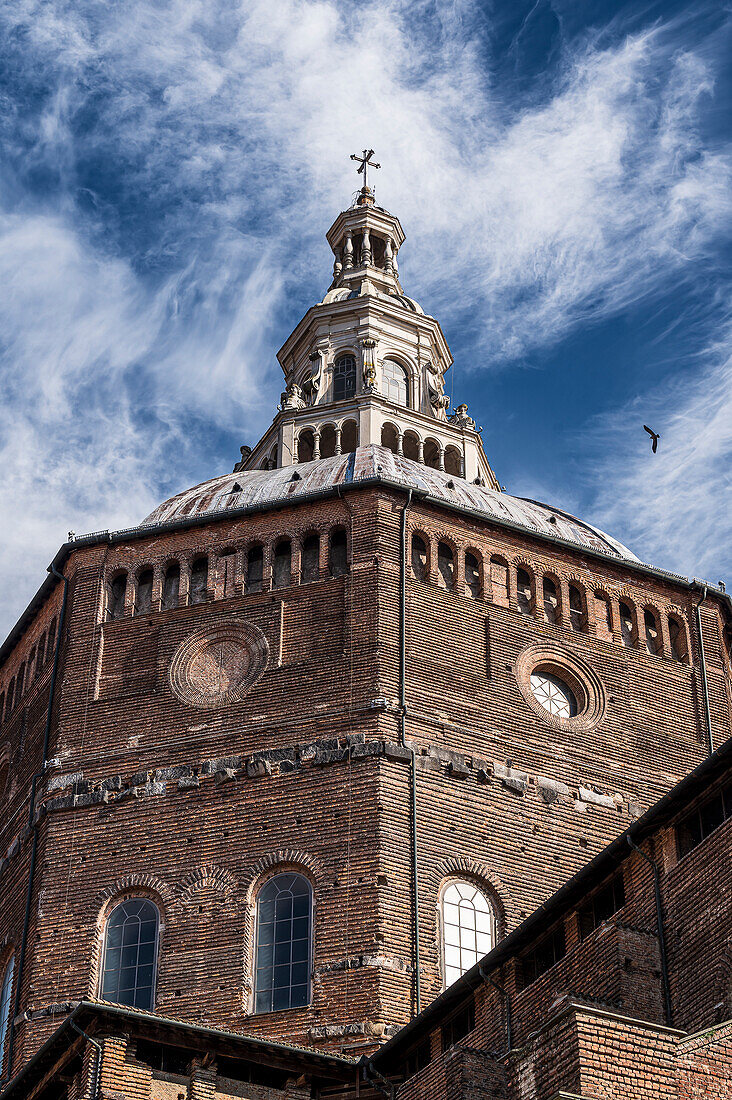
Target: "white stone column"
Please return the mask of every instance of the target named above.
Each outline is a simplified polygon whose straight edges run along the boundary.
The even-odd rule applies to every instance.
[[[335,427],[335,443],[334,454],[339,456],[342,452],[341,447],[341,425]]]
[[[394,270],[392,241],[390,237],[387,237],[385,245],[385,259],[384,270],[386,274],[393,274]]]
[[[424,444],[421,438],[418,441],[418,454],[417,459],[420,463],[424,464]]]
[[[397,455],[403,456],[403,448],[404,432],[400,430],[397,433]]]
[[[372,260],[371,251],[370,235],[368,227],[365,227],[363,234],[361,252],[360,263],[362,266],[366,265],[370,265]]]
[[[344,248],[343,252],[344,258],[344,268],[347,270],[353,268],[353,250],[352,233],[350,229],[346,231]]]
[[[315,428],[314,433],[313,460],[320,459],[320,430]]]

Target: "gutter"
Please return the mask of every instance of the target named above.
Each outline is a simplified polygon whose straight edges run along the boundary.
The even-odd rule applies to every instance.
[[[100,1088],[100,1076],[103,1051],[102,1045],[90,1036],[77,1025],[72,1017],[69,1020],[69,1025],[91,1044],[96,1050],[94,1062],[94,1068],[89,1092],[90,1100],[97,1100]]]
[[[414,1001],[415,1017],[421,1013],[421,995],[419,921],[418,833],[417,802],[417,780],[416,753],[414,744],[410,742],[411,760],[410,801],[411,863],[413,899],[413,956],[414,978]],[[410,487],[401,515],[400,532],[400,594],[399,617],[400,658],[399,699],[400,721],[400,743],[406,746],[406,718],[407,714],[406,691],[406,600],[407,550],[407,516],[412,500],[413,491]]]
[[[701,607],[707,596],[708,586],[703,583],[701,597],[696,606],[696,619],[699,642],[700,664],[703,694],[708,740],[709,754],[713,753],[714,749],[707,675],[703,634],[703,627],[701,615]]]

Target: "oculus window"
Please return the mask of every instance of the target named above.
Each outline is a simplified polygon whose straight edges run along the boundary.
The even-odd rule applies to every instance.
[[[569,718],[575,716],[578,710],[576,697],[567,684],[559,677],[546,671],[538,670],[531,674],[530,682],[532,694],[539,704],[552,715],[559,718]]]

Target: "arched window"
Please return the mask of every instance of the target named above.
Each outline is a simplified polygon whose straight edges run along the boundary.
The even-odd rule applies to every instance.
[[[135,612],[138,615],[149,613],[152,608],[153,576],[153,569],[145,569],[138,575],[137,592],[137,598]]]
[[[20,665],[17,676],[16,689],[16,702],[22,698],[24,692],[26,672],[26,664],[24,660]]]
[[[356,361],[353,355],[341,355],[335,361],[333,373],[333,401],[339,401],[354,397],[356,384]]]
[[[345,529],[341,528],[336,528],[330,533],[329,548],[329,571],[332,577],[336,577],[348,573],[348,561],[347,538]]]
[[[41,637],[41,638],[38,644],[38,651],[36,669],[36,677],[40,676],[45,663],[46,655],[46,648],[47,640],[45,632]]]
[[[622,642],[625,647],[630,648],[634,647],[634,623],[632,610],[627,604],[621,601],[619,604],[619,614],[620,618]]]
[[[556,583],[550,577],[543,577],[543,603],[545,620],[551,624],[557,624],[559,619],[559,603]]]
[[[530,617],[532,614],[533,605],[531,577],[525,569],[519,568],[517,571],[517,604],[519,612],[523,615]]]
[[[508,565],[502,558],[492,557],[490,564],[492,600],[497,606],[509,607],[508,574]]]
[[[687,655],[686,632],[681,622],[674,616],[669,616],[668,622],[671,653],[673,659],[680,661],[687,661]]]
[[[180,572],[180,568],[179,563],[175,562],[168,565],[165,571],[163,583],[162,606],[163,610],[168,610],[176,608],[179,602]]]
[[[0,1077],[2,1074],[6,1043],[10,1020],[15,964],[15,958],[13,954],[6,964],[3,976],[2,986],[0,990]]]
[[[126,900],[113,909],[106,923],[104,943],[104,953],[100,989],[101,1000],[149,1010],[154,1008],[155,978],[158,942],[159,914],[156,906],[148,899],[139,897]]]
[[[578,587],[574,585],[569,585],[569,604],[570,624],[573,630],[580,632],[585,631],[586,622],[586,618],[584,610],[584,602],[582,593]]]
[[[644,612],[644,625],[646,649],[649,654],[656,655],[660,655],[662,650],[662,645],[658,621],[654,612],[647,608]]]
[[[305,538],[302,544],[301,555],[301,582],[306,583],[318,580],[319,574],[320,539],[317,534],[311,534]]]
[[[255,985],[254,1010],[259,1013],[306,1006],[310,998],[310,977],[312,946],[312,892],[309,882],[301,874],[285,873],[276,876],[264,885],[258,895],[256,909]]]
[[[107,611],[107,620],[118,620],[123,618],[126,598],[127,582],[127,573],[120,573],[110,581],[108,590]],[[49,632],[49,646],[50,644],[51,635]]]
[[[479,560],[474,553],[467,551],[465,555],[464,565],[465,569],[465,583],[466,593],[473,598],[478,598],[481,594],[481,566]]]
[[[273,588],[280,588],[290,585],[291,581],[291,562],[292,554],[291,543],[289,539],[284,539],[279,541],[275,547],[273,569]]]
[[[263,582],[263,547],[260,545],[254,545],[249,548],[247,555],[247,569],[246,590],[248,593],[259,592],[262,590]]]
[[[194,560],[191,568],[190,589],[190,598],[189,602],[192,604],[199,604],[205,602],[207,597],[208,577],[208,556],[201,556]]]
[[[428,579],[428,553],[427,546],[423,538],[415,532],[412,536],[411,547],[411,561],[412,569],[417,579],[424,582]]]
[[[408,406],[408,385],[406,372],[400,364],[390,359],[384,359],[382,366],[382,393],[392,403],[404,406]]]
[[[15,705],[16,683],[15,676],[10,681],[8,688],[6,705],[5,718],[8,719],[12,713]]]
[[[472,883],[465,881],[451,882],[443,891],[441,909],[443,981],[444,988],[448,987],[495,946],[495,913],[492,904],[482,891]]]
[[[597,636],[609,641],[613,641],[613,632],[612,609],[610,600],[603,592],[595,592],[595,607],[596,629]]]
[[[454,556],[451,547],[442,541],[438,546],[438,576],[440,584],[448,590],[452,590],[454,586],[454,575],[455,571]]]

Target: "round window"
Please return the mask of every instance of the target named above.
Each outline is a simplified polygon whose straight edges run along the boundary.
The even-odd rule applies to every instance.
[[[558,718],[567,718],[574,717],[578,712],[577,700],[573,692],[565,682],[554,674],[540,670],[531,673],[530,682],[532,694],[538,703],[550,714]]]

